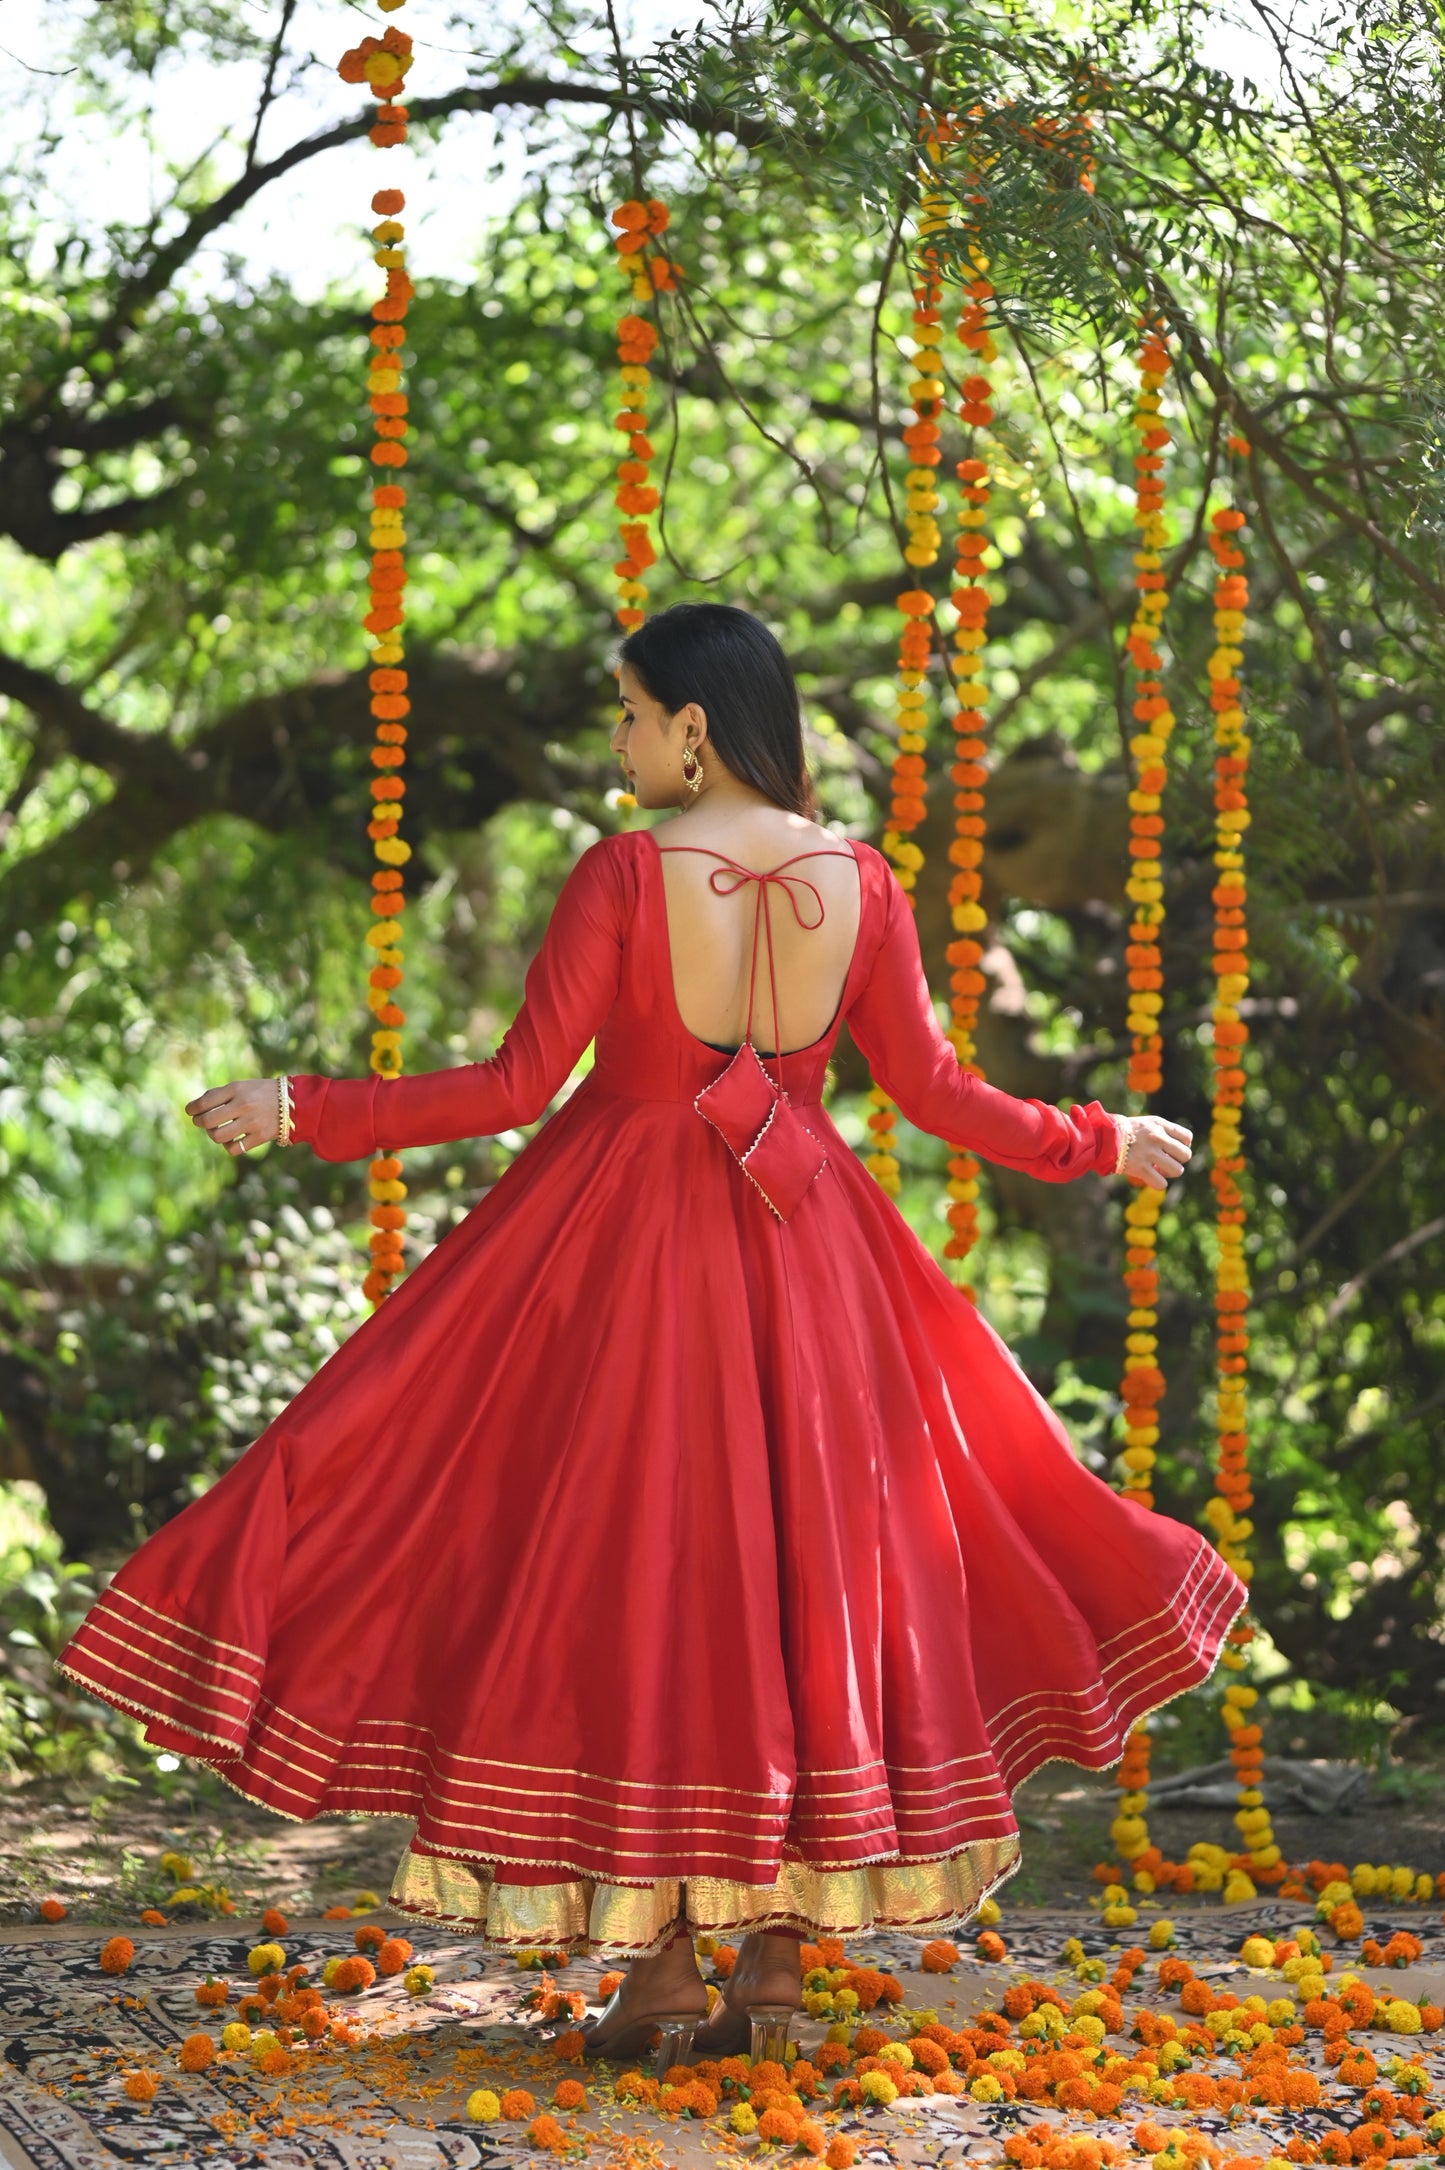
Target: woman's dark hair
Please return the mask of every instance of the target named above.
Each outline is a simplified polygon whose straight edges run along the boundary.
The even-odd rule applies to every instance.
[[[816,806],[805,762],[798,692],[792,670],[776,638],[758,618],[739,608],[716,603],[677,603],[648,619],[623,640],[619,656],[670,716],[692,701],[706,712],[710,741],[727,768],[783,809],[812,817]]]

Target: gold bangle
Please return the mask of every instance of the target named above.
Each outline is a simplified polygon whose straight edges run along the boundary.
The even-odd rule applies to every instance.
[[[283,1076],[276,1080],[278,1087],[278,1120],[277,1143],[283,1147],[288,1146],[291,1141],[293,1122],[290,1100],[290,1078]]]
[[[1117,1117],[1120,1127],[1120,1145],[1114,1173],[1117,1175],[1123,1172],[1136,1135],[1138,1119],[1126,1116]]]

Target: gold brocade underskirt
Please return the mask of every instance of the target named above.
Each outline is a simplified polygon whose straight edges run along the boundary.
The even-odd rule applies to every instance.
[[[487,1864],[410,1852],[404,1854],[391,1888],[390,1903],[400,1911],[478,1936],[489,1946],[508,1949],[541,1947],[618,1958],[647,1956],[663,1948],[681,1918],[693,1934],[725,1935],[793,1927],[808,1936],[848,1936],[879,1927],[928,1938],[962,1926],[1019,1864],[1020,1840],[1012,1836],[976,1842],[953,1856],[931,1863],[879,1864],[843,1871],[817,1870],[802,1862],[784,1861],[774,1885],[753,1885],[713,1878],[664,1879],[643,1886],[624,1886],[584,1877],[548,1885],[498,1884]]]

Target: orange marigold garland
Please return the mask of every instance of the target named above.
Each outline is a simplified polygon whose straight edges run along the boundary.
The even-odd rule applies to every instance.
[[[907,389],[915,417],[901,432],[911,462],[905,481],[905,563],[919,572],[937,562],[942,547],[936,474],[945,386],[941,374],[942,290],[937,253],[928,240],[947,224],[947,205],[931,179],[943,154],[944,134],[934,127],[924,138],[925,176],[919,215],[919,276],[913,288],[912,332],[915,374]],[[927,667],[934,644],[934,596],[922,586],[914,586],[897,597],[903,621],[898,653],[898,740],[892,768],[890,812],[880,844],[905,892],[912,893],[924,860],[921,848],[910,839],[926,813]],[[892,1149],[897,1117],[896,1105],[883,1087],[873,1084],[867,1121],[873,1143],[865,1163],[885,1192],[896,1197],[901,1189],[899,1160]]]
[[[412,847],[400,837],[409,697],[403,645],[407,492],[399,480],[382,480],[407,465],[408,401],[403,386],[405,320],[414,289],[406,267],[403,192],[384,188],[372,197],[374,260],[386,273],[386,293],[373,304],[367,389],[373,437],[369,460],[378,473],[371,492],[369,607],[363,622],[373,641],[369,687],[375,729],[370,836],[377,865],[372,881],[368,1006],[374,1018],[369,1066],[385,1080],[401,1072],[403,1010],[396,999],[404,969],[401,920],[405,905],[402,871]],[[394,102],[411,62],[411,39],[391,26],[380,40],[368,37],[344,56],[338,72],[347,83],[366,82],[380,103],[369,137],[381,149],[406,141],[407,108]],[[371,1265],[362,1287],[371,1303],[380,1304],[403,1269],[404,1186],[400,1158],[382,1151],[369,1167]],[[380,0],[389,12],[405,0]]]
[[[988,461],[979,455],[977,433],[993,424],[992,387],[986,369],[998,356],[988,307],[995,297],[986,256],[972,250],[973,277],[964,283],[967,300],[955,328],[969,358],[959,409],[969,455],[957,464],[961,493],[952,595],[959,622],[953,635],[953,685],[958,704],[953,715],[955,836],[948,853],[953,872],[948,896],[955,939],[949,945],[951,1027],[948,1034],[963,1068],[980,1077],[974,1029],[986,983],[981,968],[986,915],[981,905],[986,770],[984,733],[989,689],[981,674],[990,601],[984,575],[991,482]],[[951,1229],[944,1256],[964,1260],[976,1242],[980,1163],[972,1153],[960,1150],[949,1159],[947,1218]],[[965,1281],[960,1287],[972,1298],[977,1292]]]
[[[654,323],[640,311],[653,309],[655,293],[673,290],[681,271],[667,254],[649,245],[669,227],[668,206],[654,198],[623,202],[611,214],[619,260],[631,288],[633,309],[621,318],[617,328],[621,391],[615,426],[627,436],[626,455],[617,467],[616,507],[623,516],[619,529],[623,557],[614,565],[619,595],[618,621],[627,631],[644,622],[646,596],[645,575],[657,559],[647,522],[660,505],[660,493],[648,478],[655,451],[648,436],[647,397],[651,382],[649,363],[659,338]]]
[[[622,518],[618,529],[622,552],[613,569],[618,583],[618,621],[627,632],[644,622],[647,594],[645,579],[657,556],[647,520],[660,506],[660,491],[648,480],[654,449],[648,434],[647,396],[651,385],[650,361],[658,339],[654,323],[640,311],[653,309],[656,293],[674,290],[682,271],[669,254],[650,245],[667,230],[671,216],[666,205],[657,198],[627,200],[610,214],[620,263],[630,283],[633,308],[618,323],[619,407],[613,425],[626,436],[626,455],[618,465],[615,503]],[[618,792],[617,805],[631,810],[637,804],[634,794]]]
[[[1134,408],[1137,548],[1134,558],[1137,601],[1126,644],[1135,673],[1133,715],[1140,728],[1129,742],[1137,768],[1130,796],[1130,866],[1126,888],[1133,910],[1126,956],[1132,1048],[1128,1077],[1129,1089],[1146,1096],[1159,1090],[1162,1041],[1159,1031],[1163,981],[1159,931],[1165,913],[1160,865],[1166,746],[1176,720],[1164,693],[1158,644],[1166,605],[1164,454],[1172,440],[1160,409],[1171,361],[1157,320],[1145,318],[1137,361],[1141,381]],[[1129,1300],[1122,1396],[1121,1492],[1147,1510],[1153,1507],[1152,1472],[1157,1459],[1157,1407],[1166,1387],[1158,1361],[1157,1229],[1163,1193],[1140,1185],[1126,1202],[1125,1282]],[[1153,1854],[1146,1820],[1149,1755],[1148,1728],[1142,1722],[1131,1731],[1117,1779],[1121,1794],[1110,1832],[1121,1860],[1132,1865]]]
[[[1214,601],[1215,646],[1209,660],[1210,702],[1215,718],[1215,884],[1213,1045],[1214,1073],[1211,1139],[1211,1180],[1215,1194],[1217,1243],[1215,1283],[1218,1442],[1214,1496],[1205,1511],[1222,1555],[1245,1581],[1253,1572],[1246,1545],[1252,1532],[1246,1401],[1248,1276],[1245,1248],[1246,1201],[1240,1180],[1245,1168],[1240,1132],[1245,1080],[1242,1059],[1249,1029],[1239,1010],[1249,987],[1246,881],[1242,839],[1249,824],[1247,782],[1250,748],[1239,673],[1248,589],[1242,540],[1245,515],[1236,509],[1215,510],[1208,543],[1216,562]],[[1259,1693],[1245,1678],[1254,1628],[1244,1619],[1233,1628],[1222,1662],[1229,1673],[1221,1713],[1240,1790],[1235,1820],[1247,1853],[1236,1861],[1233,1896],[1247,1898],[1257,1885],[1278,1883],[1285,1874],[1263,1796],[1262,1729],[1253,1716]],[[1230,452],[1247,454],[1247,441],[1231,436]]]

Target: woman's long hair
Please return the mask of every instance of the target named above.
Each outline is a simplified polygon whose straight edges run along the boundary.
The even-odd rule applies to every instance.
[[[647,620],[623,640],[619,659],[633,670],[647,692],[672,716],[692,701],[705,711],[710,742],[729,770],[785,810],[813,818],[816,804],[805,761],[799,698],[794,675],[778,641],[759,619],[742,609],[717,603],[677,603]]]

